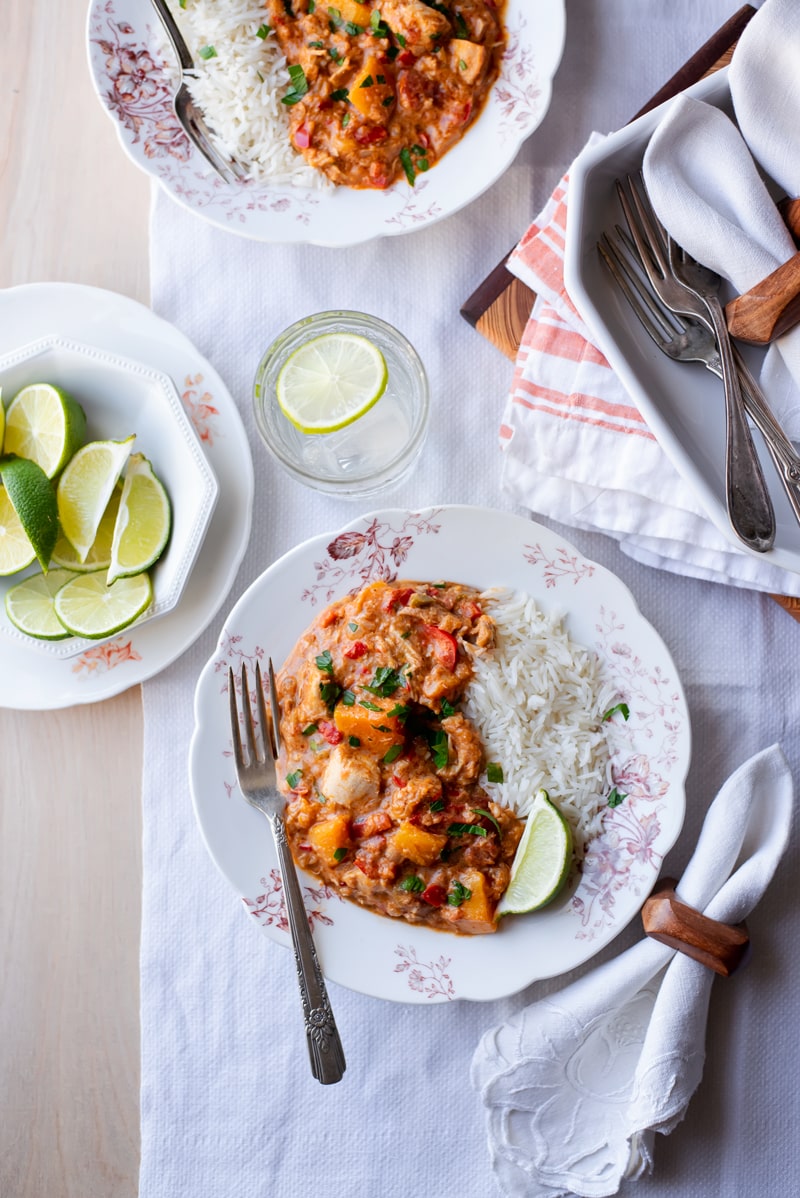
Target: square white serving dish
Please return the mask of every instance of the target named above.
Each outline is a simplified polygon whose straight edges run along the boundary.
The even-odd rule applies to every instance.
[[[730,528],[725,501],[725,420],[722,383],[700,364],[672,362],[657,348],[639,322],[601,260],[596,246],[601,234],[625,223],[615,190],[614,181],[640,169],[649,139],[671,104],[671,100],[588,149],[578,158],[571,173],[564,270],[567,291],[594,334],[595,340],[642,413],[657,440],[682,477],[691,485],[699,502],[722,535],[737,548],[788,571],[800,574],[800,531],[758,431],[754,435],[775,510],[778,529],[773,549],[763,555],[744,547]],[[687,94],[716,106],[733,116],[726,68],[686,90]],[[757,378],[765,350],[740,346]],[[721,292],[723,302],[732,296],[731,290]]]
[[[105,439],[121,440],[135,433],[134,452],[144,453],[167,489],[172,509],[172,530],[166,550],[151,572],[155,600],[135,624],[139,625],[174,609],[180,600],[208,528],[218,495],[218,483],[170,377],[143,364],[58,336],[47,336],[0,357],[0,384],[6,408],[20,388],[35,382],[52,382],[70,393],[83,406],[87,419],[86,441]],[[72,637],[59,641],[41,641],[19,632],[7,618],[4,603],[5,592],[27,575],[39,571],[38,562],[26,570],[0,579],[0,635],[8,636],[53,657],[70,658],[103,641]]]

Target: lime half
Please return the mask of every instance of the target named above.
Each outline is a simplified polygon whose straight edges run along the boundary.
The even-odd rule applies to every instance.
[[[73,547],[80,562],[85,562],[114,489],[131,451],[135,435],[123,441],[94,441],[79,449],[62,472],[57,488],[58,516],[63,534]]]
[[[55,614],[54,599],[56,594],[74,575],[66,569],[51,569],[47,574],[37,573],[17,584],[8,591],[5,598],[5,606],[8,617],[12,624],[24,633],[37,639],[52,640],[63,639],[71,635]]]
[[[526,913],[542,907],[554,899],[566,881],[570,868],[572,849],[572,835],[568,823],[549,799],[546,791],[539,789],[534,800],[512,866],[510,883],[497,908],[497,915]]]
[[[171,530],[171,507],[165,488],[153,472],[150,462],[141,454],[135,454],[129,460],[114,530],[110,565],[108,579],[109,584],[118,578],[127,577],[143,572],[155,563],[165,548]]]
[[[10,456],[0,458],[0,476],[8,499],[13,507],[43,569],[47,570],[58,533],[58,517],[55,493],[52,484],[40,466],[30,460],[19,457]]]
[[[124,629],[142,614],[152,601],[152,588],[148,574],[140,574],[132,578],[120,579],[108,586],[104,572],[94,572],[76,576],[59,590],[55,598],[55,611],[59,620],[70,633],[91,639],[97,639],[111,635]]]
[[[378,400],[384,392],[388,381],[388,369],[381,350],[365,337],[354,333],[336,332],[318,336],[307,341],[291,354],[281,369],[276,382],[276,393],[279,406],[288,419],[305,434],[327,433],[343,428],[365,414]]]
[[[26,385],[13,399],[7,410],[4,451],[35,461],[49,478],[54,478],[83,443],[86,429],[86,418],[82,407],[68,394],[56,386],[46,383]]]

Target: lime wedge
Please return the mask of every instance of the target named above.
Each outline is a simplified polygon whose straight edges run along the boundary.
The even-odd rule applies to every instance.
[[[55,611],[59,620],[68,631],[76,635],[92,639],[109,636],[124,629],[142,614],[152,601],[152,587],[147,573],[119,580],[108,586],[105,573],[96,572],[78,575],[66,583],[57,593],[55,599]]]
[[[5,418],[5,411],[2,400],[2,388],[0,388],[0,451],[2,451],[4,438]]]
[[[55,595],[74,575],[66,569],[51,569],[47,574],[37,573],[23,580],[8,591],[5,598],[5,606],[9,621],[22,632],[37,639],[52,640],[64,639],[70,635],[56,615],[54,604]]]
[[[74,399],[61,389],[48,383],[26,385],[13,399],[6,414],[6,423],[4,451],[35,461],[49,478],[54,478],[83,443],[86,429],[86,418],[83,409]]]
[[[288,419],[305,434],[332,432],[354,422],[371,408],[385,391],[388,379],[387,366],[381,350],[365,337],[350,333],[328,333],[311,339],[294,351],[283,365],[277,379],[276,393],[279,406]]]
[[[549,799],[546,791],[539,789],[534,800],[512,866],[510,883],[497,908],[497,915],[526,913],[542,907],[554,899],[566,881],[571,863],[572,835],[568,823]]]
[[[169,499],[163,485],[153,472],[150,462],[141,454],[135,454],[129,460],[114,531],[108,581],[110,585],[118,578],[133,576],[149,569],[161,555],[169,538],[171,526],[171,511]]]
[[[36,558],[35,551],[24,529],[5,488],[0,488],[0,577],[13,574],[31,564]]]
[[[12,506],[42,568],[47,570],[58,533],[58,517],[55,492],[52,485],[41,467],[31,460],[12,456],[0,458],[0,474],[7,498]]]
[[[133,434],[124,441],[95,441],[84,446],[76,452],[63,471],[57,485],[58,517],[65,537],[73,547],[80,562],[84,563],[93,544],[101,521],[117,481],[129,456],[135,438]]]
[[[122,484],[119,480],[114,489],[99,526],[93,543],[84,561],[80,561],[75,550],[60,530],[51,559],[52,564],[77,573],[107,570],[111,562],[111,549],[114,529],[122,492]]]

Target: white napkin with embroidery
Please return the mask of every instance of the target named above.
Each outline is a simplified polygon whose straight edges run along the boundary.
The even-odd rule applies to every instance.
[[[796,248],[737,126],[720,109],[682,94],[677,97],[650,140],[643,162],[644,180],[656,213],[671,235],[688,253],[732,283],[737,294],[748,291],[796,253]],[[800,440],[800,327],[796,327],[773,342],[765,356],[760,380],[777,417],[792,440]],[[770,74],[771,86],[766,86],[767,71],[762,101],[767,117],[783,80]],[[794,144],[800,154],[800,112]],[[800,50],[792,70],[800,74]]]
[[[471,1078],[487,1109],[489,1145],[497,1182],[509,1198],[556,1198],[571,1194],[596,1198],[617,1193],[623,1177],[638,1177],[652,1168],[654,1133],[668,1134],[679,1123],[702,1076],[706,1019],[714,974],[705,966],[647,937],[631,949],[485,1034],[474,1055]],[[792,813],[794,785],[782,749],[775,744],[744,763],[724,785],[708,810],[695,851],[676,890],[681,900],[712,918],[729,924],[743,920],[761,898],[787,845]]]

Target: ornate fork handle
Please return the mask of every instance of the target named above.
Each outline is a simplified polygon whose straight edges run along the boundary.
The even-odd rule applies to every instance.
[[[304,1013],[308,1050],[314,1077],[322,1084],[333,1084],[341,1079],[346,1067],[343,1049],[335,1022],[310,929],[307,915],[285,830],[283,818],[279,814],[267,815],[275,842],[283,884],[286,907]]]

